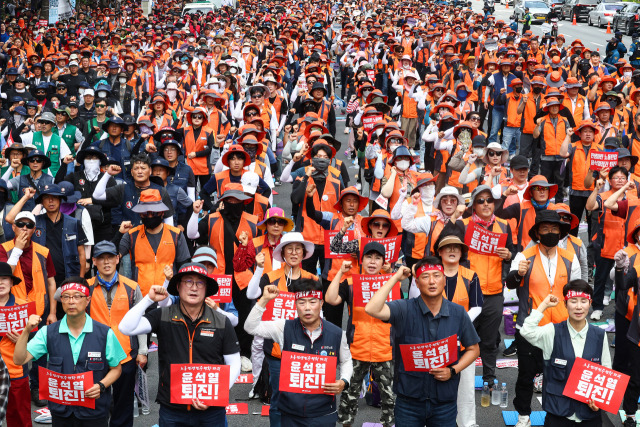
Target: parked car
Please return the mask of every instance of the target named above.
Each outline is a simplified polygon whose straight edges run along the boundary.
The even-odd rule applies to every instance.
[[[545,2],[538,0],[524,0],[516,5],[514,12],[518,20],[522,19],[525,14],[525,9],[529,7],[529,12],[532,17],[532,23],[541,23],[545,22],[550,11],[549,6]]]
[[[550,9],[554,11],[558,17],[561,13],[561,10],[565,2],[565,0],[549,0],[548,2]]]
[[[626,5],[623,3],[610,3],[602,2],[594,9],[589,12],[588,19],[588,25],[596,25],[600,27],[606,26],[606,24],[612,24],[614,17],[618,11],[622,9]]]
[[[575,15],[576,21],[581,19],[588,20],[588,16],[589,12],[597,6],[600,0],[566,0],[562,8],[562,11],[560,15],[560,19],[567,19],[572,21]]]
[[[640,11],[640,4],[634,3],[625,3],[624,8],[617,12],[613,18],[611,26],[613,31],[621,31],[629,35],[637,31],[637,30],[640,25],[640,19],[639,15]]]

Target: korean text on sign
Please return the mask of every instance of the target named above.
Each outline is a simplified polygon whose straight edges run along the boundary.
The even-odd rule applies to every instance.
[[[495,254],[497,249],[505,247],[507,239],[507,233],[497,233],[487,230],[480,226],[472,222],[467,229],[465,236],[465,242],[471,252],[487,255]]]
[[[375,123],[383,119],[382,113],[377,114],[369,115],[363,117],[362,120],[364,130],[369,131],[374,128]]]
[[[211,297],[216,303],[230,303],[232,300],[232,296],[231,292],[232,288],[232,275],[213,275],[212,277],[216,280],[219,286],[219,289],[217,293]]]
[[[330,247],[331,241],[333,240],[334,236],[338,234],[338,230],[324,230],[325,243],[324,248],[325,254],[325,258],[338,259],[351,259],[351,254],[345,253],[339,253],[331,252]],[[343,241],[346,242],[354,239],[354,230],[347,230],[343,238]]]
[[[326,383],[331,383],[335,382],[337,362],[336,356],[325,356],[283,351],[282,356],[279,385],[280,391],[310,394],[324,394],[322,386]]]
[[[278,319],[283,319],[287,320],[297,318],[297,312],[295,304],[295,294],[288,292],[279,292],[277,297],[267,303],[262,319],[268,321]]]
[[[458,356],[457,335],[452,336],[433,342],[421,344],[400,344],[401,354],[405,370],[408,371],[428,372],[432,369],[445,367],[457,361]]]
[[[611,413],[617,413],[621,403],[629,381],[629,376],[581,358],[576,358],[564,389],[563,394],[568,397],[579,401],[585,403],[589,400],[593,400],[594,404],[599,408]],[[556,363],[562,364],[566,364],[566,361],[560,361],[556,358]]]
[[[80,406],[95,409],[95,400],[90,398],[85,397],[85,391],[91,388],[94,384],[92,371],[78,374],[61,374],[39,366],[39,399],[48,401],[68,406]]]
[[[618,160],[618,152],[611,152],[593,151],[589,152],[590,165],[590,169],[594,171],[612,167],[617,166]]]
[[[360,246],[361,252],[369,242],[377,242],[383,245],[385,249],[385,262],[389,262],[392,263],[398,260],[401,247],[402,235],[397,236],[384,238],[380,239],[366,238],[362,238]]]
[[[31,302],[23,305],[8,306],[0,307],[0,336],[4,336],[9,332],[21,332],[25,327],[29,317],[32,314],[36,314],[36,306],[35,302]]]
[[[353,303],[354,307],[364,307],[375,293],[394,275],[391,274],[384,275],[353,275],[352,279],[353,281]],[[386,301],[389,302],[400,299],[400,286],[395,286],[389,294]]]
[[[229,385],[230,367],[226,365],[196,364],[172,364],[170,373],[171,377],[171,381],[170,402],[177,404],[192,404],[193,399],[197,399],[204,404],[210,406],[226,406],[229,402]]]

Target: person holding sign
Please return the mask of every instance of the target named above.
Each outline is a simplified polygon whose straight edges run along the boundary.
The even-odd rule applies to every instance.
[[[544,362],[544,374],[542,407],[547,412],[544,427],[559,427],[568,426],[595,427],[602,426],[602,416],[592,398],[585,404],[564,396],[563,392],[576,357],[583,358],[611,369],[611,361],[606,334],[604,330],[587,322],[587,318],[592,299],[593,290],[584,280],[578,279],[565,284],[562,293],[568,317],[566,321],[539,326],[547,309],[557,309],[561,299],[556,295],[550,293],[525,320],[520,331],[521,336],[534,346],[541,349]]]
[[[398,236],[398,231],[393,222],[388,211],[380,209],[377,209],[369,216],[362,218],[361,227],[367,238],[381,239]],[[360,240],[356,239],[345,241],[344,238],[347,230],[342,229],[335,235],[331,241],[330,250],[335,253],[350,254],[360,254]]]
[[[158,338],[159,366],[160,377],[156,401],[161,404],[159,414],[163,426],[192,425],[225,425],[226,421],[225,408],[218,406],[208,406],[197,397],[189,404],[172,403],[180,397],[174,395],[172,386],[171,365],[201,363],[216,365],[230,365],[230,371],[228,389],[232,387],[241,370],[240,349],[235,331],[229,319],[218,311],[210,308],[205,302],[205,298],[217,294],[218,286],[216,280],[208,276],[206,267],[198,263],[188,263],[180,268],[179,272],[172,277],[166,290],[163,286],[152,286],[148,294],[125,315],[120,323],[119,328],[123,334],[131,336],[155,332]],[[145,312],[153,303],[165,300],[170,294],[180,296],[180,303]]]
[[[28,343],[30,333],[40,322],[40,315],[31,315],[25,328],[16,343],[13,360],[16,365],[23,365],[34,359],[48,356],[48,370],[65,375],[92,372],[92,386],[84,391],[83,400],[95,398],[94,409],[83,406],[64,405],[53,401],[48,384],[40,383],[40,395],[49,396],[49,409],[51,413],[53,426],[64,426],[71,425],[93,427],[107,427],[111,402],[111,386],[121,375],[121,363],[127,357],[114,332],[107,326],[94,320],[85,311],[91,299],[90,290],[86,280],[80,277],[70,277],[65,280],[55,294],[56,301],[61,301],[65,315],[60,321],[41,327]]]
[[[572,279],[581,278],[581,268],[576,254],[557,246],[568,234],[571,225],[560,220],[560,214],[554,210],[545,209],[537,212],[535,224],[528,231],[533,242],[538,242],[516,255],[511,263],[511,270],[507,276],[506,283],[508,289],[518,289],[519,306],[515,337],[518,353],[518,375],[515,389],[514,406],[520,416],[518,422],[524,426],[530,423],[531,401],[533,394],[533,383],[535,376],[543,372],[543,362],[542,353],[523,338],[520,331],[528,313],[539,306],[550,291],[559,299],[562,295],[562,289]],[[542,324],[563,322],[567,317],[566,308],[562,305],[546,312]]]
[[[296,391],[281,391],[277,404],[278,409],[281,414],[281,426],[286,427],[300,427],[312,425],[318,427],[335,426],[337,419],[336,395],[348,388],[353,369],[351,355],[345,334],[340,328],[320,317],[323,301],[321,283],[313,279],[302,279],[294,286],[297,319],[277,319],[270,321],[262,320],[267,304],[278,296],[280,291],[276,285],[266,285],[262,296],[253,308],[245,324],[246,331],[251,334],[272,340],[282,348],[283,353],[306,354],[332,357],[335,371],[336,358],[339,365],[340,381],[330,377],[323,377],[319,382],[315,376],[332,368],[326,364],[305,364],[304,374],[293,374],[295,367],[291,361],[288,365],[282,364],[279,387],[286,385],[288,389]],[[303,381],[296,382],[304,375]],[[308,366],[314,368],[312,373]]]
[[[394,378],[393,389],[396,394],[395,417],[396,425],[425,425],[429,427],[456,427],[458,385],[460,380],[459,373],[474,362],[480,352],[478,344],[480,340],[467,313],[463,307],[448,300],[443,294],[446,284],[444,266],[439,258],[427,257],[414,264],[413,272],[421,297],[387,302],[388,295],[400,281],[409,278],[412,270],[403,266],[378,290],[365,307],[365,312],[371,316],[389,323],[393,326],[391,339],[394,344],[394,354],[403,356],[397,358],[394,364]],[[422,351],[418,351],[415,359],[411,347],[418,348],[427,346],[431,343],[447,341],[438,347],[438,357],[432,358]],[[457,348],[456,340],[465,348],[461,354]],[[449,356],[454,353],[462,355],[455,361]],[[410,348],[406,358],[403,348]],[[448,366],[442,360],[448,360]]]
[[[380,274],[385,260],[385,247],[377,242],[370,242],[364,247],[361,263],[361,275],[357,274],[342,280],[343,276],[351,270],[352,261],[346,260],[342,262],[342,266],[333,279],[325,295],[325,302],[332,305],[337,305],[347,301],[349,310],[349,320],[347,330],[354,371],[349,387],[341,397],[337,420],[345,426],[350,427],[354,424],[357,412],[362,381],[372,370],[380,391],[382,410],[380,421],[384,427],[390,427],[394,425],[393,411],[395,400],[392,389],[392,375],[393,357],[390,336],[391,325],[385,323],[366,314],[362,302],[368,302],[374,291],[374,280],[379,285],[386,281],[391,275]]]

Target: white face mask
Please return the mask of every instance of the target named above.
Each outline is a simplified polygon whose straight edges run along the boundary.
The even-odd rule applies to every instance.
[[[383,130],[381,127],[380,129],[375,129],[377,130],[375,132],[376,136],[380,136],[382,134]]]
[[[242,49],[242,53],[249,53],[250,51],[250,47],[243,47]]]
[[[411,164],[409,160],[401,160],[395,163],[396,168],[400,170],[401,171],[405,171],[409,168]]]
[[[389,148],[391,152],[393,152],[401,145],[399,144],[392,144],[388,146],[390,147]]]
[[[191,37],[187,39],[189,40],[188,41],[191,43],[195,42],[195,38]]]
[[[188,68],[187,64],[182,64],[181,67],[180,67],[182,71],[186,71]]]
[[[177,90],[173,89],[169,89],[171,90],[167,90],[167,94],[170,101],[175,101],[177,94]]]
[[[125,84],[127,80],[125,79],[127,78],[119,78],[119,83],[121,84]]]
[[[484,150],[485,149],[481,148],[475,147],[477,148],[473,148],[473,153],[476,154],[477,157],[482,157]]]
[[[16,126],[20,126],[25,120],[22,115],[18,114],[14,114],[13,117],[14,117],[14,121],[16,125]]]
[[[105,91],[99,91],[97,94],[98,97],[101,98],[106,98],[107,96],[107,92]]]
[[[95,177],[100,171],[100,161],[99,159],[89,160],[85,159],[84,162],[85,172],[87,176]]]
[[[203,54],[199,55],[198,54],[198,58],[201,60],[204,60],[205,59],[205,55],[201,55]]]
[[[435,193],[435,185],[429,185],[422,187],[419,189],[422,201],[426,204],[432,204]]]
[[[630,78],[632,76],[632,72],[624,72],[624,77],[626,78]]]
[[[403,64],[403,68],[407,70],[409,70],[411,68],[411,64]]]
[[[226,81],[220,81],[218,84],[220,91],[221,92],[225,90],[226,86]]]

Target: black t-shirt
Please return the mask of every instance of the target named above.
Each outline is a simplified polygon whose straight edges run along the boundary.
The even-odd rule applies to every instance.
[[[62,247],[63,243],[63,239],[67,239],[63,234],[63,220],[62,218],[55,223],[52,222],[47,215],[43,215],[46,223],[46,246],[50,251],[56,272],[55,279],[56,283],[58,284],[65,280],[66,276],[65,271],[65,263],[67,262],[64,256]],[[78,221],[78,234],[75,240],[75,246],[85,245],[88,241],[82,228],[82,224]]]

